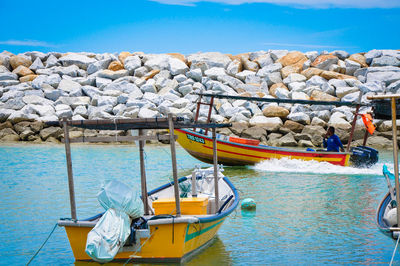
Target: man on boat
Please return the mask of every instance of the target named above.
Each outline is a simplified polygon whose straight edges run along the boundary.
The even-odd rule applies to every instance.
[[[323,139],[323,144],[324,148],[327,148],[327,151],[330,152],[339,152],[339,147],[340,149],[340,151],[344,152],[344,148],[339,138],[335,133],[335,128],[331,126],[330,126],[327,131]]]

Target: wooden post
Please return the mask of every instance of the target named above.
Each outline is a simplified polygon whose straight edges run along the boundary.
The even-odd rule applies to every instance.
[[[63,125],[65,144],[66,157],[67,165],[68,178],[69,190],[70,199],[71,217],[73,220],[77,220],[76,209],[75,195],[74,188],[74,184],[72,167],[71,152],[70,148],[69,129],[67,123],[67,119],[65,116],[63,119]]]
[[[207,118],[207,123],[210,123],[212,110],[214,101],[214,97],[211,97],[209,105],[209,110]],[[208,128],[206,128],[205,133],[206,136],[208,133]]]
[[[144,153],[144,140],[139,140],[139,144],[140,162],[141,184],[141,189],[142,199],[144,206],[144,214],[147,215],[149,214],[149,208],[147,196],[148,195],[147,191],[146,176],[145,170]],[[138,135],[141,136],[143,136],[143,130],[141,129],[139,129]]]
[[[363,142],[363,146],[365,146],[366,145],[369,133],[368,130],[366,130],[364,136]]]
[[[214,173],[214,178],[215,196],[215,208],[216,212],[218,211],[219,207],[219,200],[218,177],[218,167],[217,148],[216,131],[216,127],[212,129],[213,148],[213,155]]]
[[[169,113],[168,116],[169,129],[171,153],[172,164],[173,174],[174,186],[174,190],[176,205],[176,217],[181,217],[180,200],[179,190],[177,174],[176,151],[175,144],[174,130],[173,117],[171,113]]]
[[[397,135],[396,114],[396,99],[395,97],[391,97],[391,102],[392,120],[392,124],[393,144],[393,150],[394,164],[395,184],[396,192],[397,212],[397,227],[400,227],[400,206],[399,208],[400,200],[399,176],[398,157],[398,152]]]

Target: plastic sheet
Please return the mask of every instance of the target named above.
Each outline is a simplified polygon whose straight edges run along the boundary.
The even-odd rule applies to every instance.
[[[130,228],[131,220],[127,214],[121,211],[118,211],[114,209],[108,209],[93,229],[88,233],[86,247],[86,253],[94,260],[101,263],[105,263],[110,261],[114,258],[118,251],[125,243],[130,234]]]
[[[114,180],[105,182],[97,196],[100,203],[106,210],[105,214],[100,219],[94,228],[88,234],[86,245],[86,253],[94,260],[101,263],[105,263],[111,261],[125,243],[130,234],[130,227],[132,219],[139,218],[144,214],[143,205],[138,193],[133,190],[128,186],[121,182]]]

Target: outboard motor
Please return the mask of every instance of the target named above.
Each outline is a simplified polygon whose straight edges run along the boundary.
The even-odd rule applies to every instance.
[[[355,167],[369,167],[377,163],[379,156],[379,152],[376,150],[372,148],[365,146],[358,146],[356,147],[352,147],[350,151],[352,152],[352,155],[350,156],[350,160]]]

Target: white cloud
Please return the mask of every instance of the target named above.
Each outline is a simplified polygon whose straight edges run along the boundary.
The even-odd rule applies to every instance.
[[[4,41],[0,41],[0,45],[4,45],[19,46],[23,46],[40,47],[55,47],[55,45],[50,44],[46,42],[33,40],[8,40]]]
[[[262,45],[267,46],[289,47],[295,47],[319,49],[335,49],[352,48],[356,48],[354,47],[346,47],[331,45],[327,45],[309,44],[305,44],[287,43],[282,43],[269,42],[265,43],[262,43]]]
[[[400,0],[148,0],[151,1],[156,2],[164,4],[173,5],[195,6],[196,3],[203,2],[210,2],[231,5],[237,5],[255,3],[267,3],[280,5],[291,6],[297,8],[396,8],[400,7]]]

